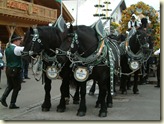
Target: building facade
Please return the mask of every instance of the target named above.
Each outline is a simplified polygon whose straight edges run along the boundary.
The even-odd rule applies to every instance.
[[[36,26],[48,25],[48,24],[56,21],[58,17],[61,13],[60,9],[61,5],[60,3],[54,0],[47,0],[49,1],[41,0],[0,0],[0,39],[2,47],[8,42],[9,38],[13,32],[14,32],[19,35],[23,36],[26,31],[29,27]],[[66,5],[62,4],[63,16],[66,21],[66,22],[70,22],[74,21],[74,19],[71,14],[65,6]]]

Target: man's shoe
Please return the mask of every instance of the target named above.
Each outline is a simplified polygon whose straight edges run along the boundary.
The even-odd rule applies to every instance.
[[[22,80],[22,83],[25,83],[27,81]]]
[[[25,77],[25,79],[31,79],[29,77]]]
[[[6,107],[8,107],[7,102],[6,104],[6,100],[4,100],[0,99],[1,104]]]
[[[19,107],[14,104],[10,104],[9,109],[19,109],[21,107]]]

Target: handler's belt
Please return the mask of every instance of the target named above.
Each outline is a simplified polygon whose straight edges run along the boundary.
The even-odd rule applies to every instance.
[[[10,77],[14,77],[20,75],[22,68],[20,67],[6,67],[6,71],[7,75],[12,76]]]

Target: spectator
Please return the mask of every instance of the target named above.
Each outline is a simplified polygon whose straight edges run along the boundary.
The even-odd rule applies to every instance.
[[[16,102],[18,94],[21,89],[21,85],[22,77],[21,72],[22,68],[21,53],[23,51],[24,47],[20,47],[21,39],[23,39],[19,36],[15,34],[13,34],[11,38],[11,44],[10,42],[5,50],[6,62],[6,71],[7,83],[7,87],[4,92],[0,100],[1,104],[6,107],[8,107],[8,104],[6,103],[6,99],[12,90],[13,90],[10,103],[9,109],[17,109],[20,107],[16,106]]]
[[[159,58],[157,66],[157,85],[154,87],[160,87],[160,48],[154,52],[154,55],[159,55]]]
[[[128,23],[128,31],[130,31],[134,26],[137,30],[139,28],[139,24],[136,20],[136,16],[137,15],[133,14],[130,21]]]
[[[4,67],[5,64],[3,60],[2,61],[3,56],[1,52],[0,53],[0,85],[1,83],[1,71]],[[0,88],[1,90],[1,86]]]
[[[23,58],[22,57],[23,67],[23,71],[22,78],[25,79],[30,79],[28,75],[29,61]]]

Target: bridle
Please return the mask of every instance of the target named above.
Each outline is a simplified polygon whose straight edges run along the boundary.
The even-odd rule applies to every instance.
[[[135,34],[136,36],[136,41],[134,42],[138,42],[140,46],[140,51],[138,51],[135,55],[131,50],[129,45],[129,41],[131,37],[130,38],[126,38],[128,39],[124,42],[123,42],[125,46],[125,54],[127,54],[130,58],[140,60],[142,60],[144,56],[144,51],[143,53],[144,50],[149,48],[149,43],[147,43],[147,42],[143,44],[144,43],[140,43],[143,41],[141,38],[141,34]],[[147,38],[147,37],[144,37],[144,40],[149,40]],[[145,59],[144,61],[146,61]]]
[[[39,33],[37,28],[33,28],[33,32],[35,33],[30,35],[33,36],[32,41],[31,50],[30,48],[29,54],[30,56],[34,54],[40,54],[42,51],[40,53],[36,53],[32,50],[34,50],[35,43],[38,42],[41,46],[42,47],[43,46],[42,41],[40,38]]]
[[[152,50],[149,50],[149,43],[146,41],[148,41],[147,36],[143,37],[140,36],[145,34],[135,34],[136,36],[136,41],[134,42],[138,42],[140,46],[140,50],[135,54],[131,51],[129,44],[129,41],[132,36],[131,34],[131,37],[127,38],[125,42],[123,42],[120,44],[123,49],[124,49],[124,53],[123,54],[127,55],[128,59],[128,61],[129,65],[132,61],[137,61],[141,64],[139,64],[140,66],[138,69],[131,71],[133,72],[127,73],[121,73],[124,75],[129,75],[133,73],[138,70],[141,66],[143,64],[144,66],[143,62],[144,64],[149,58],[151,56]],[[149,52],[149,55],[147,56],[146,57],[144,52],[145,50]],[[143,44],[143,43],[140,42],[145,42],[145,41],[147,42]],[[140,33],[142,33],[141,31]]]
[[[32,36],[32,43],[31,47],[29,51],[24,51],[22,52],[22,56],[29,56],[33,57],[31,56],[35,54],[38,55],[42,52],[44,51],[42,51],[39,53],[35,53],[34,50],[35,43],[38,42],[41,46],[42,47],[43,46],[42,41],[39,36],[39,33],[37,28],[33,28],[33,30],[34,34],[29,35]]]

